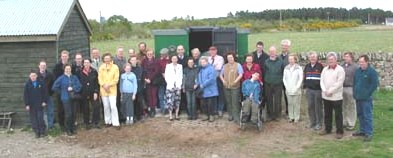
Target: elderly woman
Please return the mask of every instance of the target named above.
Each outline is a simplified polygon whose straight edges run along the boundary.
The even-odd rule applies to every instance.
[[[202,93],[203,103],[206,110],[207,118],[206,118],[201,121],[206,121],[213,122],[214,120],[214,109],[217,105],[218,89],[216,72],[212,65],[208,63],[208,58],[206,57],[201,57],[200,60],[200,64],[201,68],[199,73],[198,76],[197,83],[198,87],[202,90]]]
[[[246,80],[251,79],[252,75],[257,72],[259,75],[259,82],[263,82],[261,69],[259,65],[258,64],[253,62],[253,57],[250,53],[250,55],[246,55],[245,59],[245,63],[242,66],[243,70],[243,74],[242,81],[243,82]]]
[[[166,84],[167,82],[166,90],[167,108],[169,112],[169,116],[171,121],[173,120],[172,113],[173,110],[175,110],[175,119],[178,120],[180,119],[178,115],[181,97],[181,92],[183,73],[183,68],[181,64],[178,64],[178,57],[176,56],[172,56],[171,59],[171,63],[166,65],[165,71],[165,75],[164,73]]]
[[[286,93],[288,100],[288,108],[289,122],[298,122],[300,117],[300,111],[301,87],[303,80],[303,72],[302,67],[298,64],[297,63],[297,56],[292,54],[288,56],[288,58],[289,64],[286,66],[284,70],[283,83],[286,88]]]
[[[106,127],[108,127],[112,125],[115,126],[120,131],[120,127],[118,114],[118,110],[116,105],[117,101],[117,87],[119,79],[119,69],[117,65],[113,63],[111,54],[107,53],[102,56],[104,57],[103,58],[104,64],[101,65],[99,69],[98,80],[100,87],[100,91],[102,99],[104,110],[104,115]]]
[[[144,80],[146,84],[145,98],[147,102],[148,107],[148,111],[151,118],[155,116],[155,110],[157,105],[158,99],[158,86],[153,83],[155,83],[159,82],[154,82],[158,79],[158,75],[162,75],[160,73],[160,67],[157,61],[154,57],[154,52],[151,48],[147,49],[146,58],[144,59],[142,63],[142,67],[144,71],[143,76],[144,76]]]
[[[73,99],[71,98],[71,94],[73,93],[77,93],[81,91],[81,86],[80,82],[76,76],[71,74],[71,69],[72,71],[71,65],[65,63],[64,68],[64,74],[58,78],[55,82],[52,87],[52,90],[56,92],[60,95],[63,106],[65,113],[65,129],[68,136],[72,136],[76,133],[74,123],[74,119],[73,115],[74,115]]]

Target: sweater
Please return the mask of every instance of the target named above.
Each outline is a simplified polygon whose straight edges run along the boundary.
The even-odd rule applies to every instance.
[[[355,72],[354,79],[353,96],[355,100],[367,100],[372,97],[373,92],[376,90],[379,85],[378,74],[375,70],[374,68],[373,68],[369,65],[366,70],[362,70],[361,68],[357,68]]]
[[[285,67],[284,71],[283,82],[286,89],[286,94],[289,95],[301,95],[301,85],[303,81],[303,71],[301,66],[297,64],[296,64],[292,66],[289,64]]]
[[[353,87],[353,81],[355,72],[358,67],[357,65],[353,63],[351,64],[344,64],[346,63],[342,64],[343,69],[344,67],[345,74],[344,87]]]
[[[321,79],[320,83],[322,91],[322,98],[326,100],[335,101],[342,100],[343,98],[343,84],[345,77],[345,72],[343,68],[339,65],[336,65],[335,69],[328,66],[324,68],[321,75]],[[325,93],[325,92],[330,93],[333,95],[329,96],[328,97]]]
[[[278,57],[277,56],[276,60],[271,60],[270,58],[265,61],[264,68],[264,79],[265,83],[275,85],[282,84],[283,76],[283,65],[282,60]]]
[[[321,74],[323,70],[323,65],[319,63],[316,63],[313,67],[310,63],[306,65],[304,69],[304,85],[303,83],[304,88],[306,88],[314,90],[321,90],[320,84]]]
[[[123,93],[131,93],[135,95],[137,91],[138,86],[136,77],[134,73],[133,72],[127,73],[126,72],[122,74],[120,78],[120,92]]]

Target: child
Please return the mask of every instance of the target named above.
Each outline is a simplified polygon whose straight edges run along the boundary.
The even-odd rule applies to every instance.
[[[123,116],[126,116],[126,124],[129,125],[133,124],[134,108],[133,101],[135,100],[137,89],[137,80],[135,75],[131,70],[131,65],[127,63],[124,67],[125,72],[121,75],[120,82],[121,102],[122,108],[122,112]]]
[[[183,84],[183,92],[187,93],[186,94],[187,102],[188,106],[187,106],[189,113],[188,111],[189,117],[188,115],[188,120],[196,120],[196,100],[195,89],[197,88],[196,81],[196,80],[198,76],[198,72],[199,72],[198,68],[194,66],[194,62],[193,58],[189,58],[187,62],[187,66],[184,71]]]
[[[47,101],[48,97],[46,85],[41,81],[37,81],[37,73],[32,71],[30,74],[29,78],[30,78],[26,83],[24,89],[24,101],[26,108],[27,112],[28,110],[30,114],[30,119],[33,130],[35,132],[36,138],[38,138],[46,136],[46,132],[45,129],[46,129],[44,121],[44,115],[43,111]]]
[[[259,97],[260,95],[261,90],[260,86],[259,77],[260,73],[256,72],[254,74],[253,72],[251,79],[245,80],[242,85],[242,89],[243,97],[244,98],[246,99],[243,101],[243,116],[241,121],[243,122],[247,122],[250,114],[250,109],[251,111],[251,122],[256,123],[257,123],[258,118],[258,112],[259,108],[258,107],[260,103]]]

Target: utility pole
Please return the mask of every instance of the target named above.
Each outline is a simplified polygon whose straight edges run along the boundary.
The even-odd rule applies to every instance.
[[[371,24],[370,17],[370,13],[368,13],[368,24]]]
[[[328,20],[329,23],[330,21],[330,12],[327,12],[328,17],[327,21]]]
[[[280,29],[282,26],[282,13],[281,8],[279,11],[280,15],[279,19],[280,17],[279,21]]]

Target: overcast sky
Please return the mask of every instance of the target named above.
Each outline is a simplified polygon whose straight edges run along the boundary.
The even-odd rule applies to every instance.
[[[305,8],[324,7],[341,7],[349,9],[353,7],[364,8],[379,8],[385,10],[393,10],[393,5],[387,0],[270,0],[272,1],[264,0],[192,0],[194,1],[186,0],[79,0],[86,15],[90,19],[94,19],[99,20],[100,10],[102,15],[107,19],[113,15],[122,15],[132,22],[145,22],[155,20],[160,20],[165,19],[169,20],[175,17],[186,17],[187,15],[192,16],[197,19],[219,17],[224,17],[230,12],[234,13],[237,11],[247,10],[252,11],[262,11],[266,9],[277,9],[300,8],[307,7]]]

